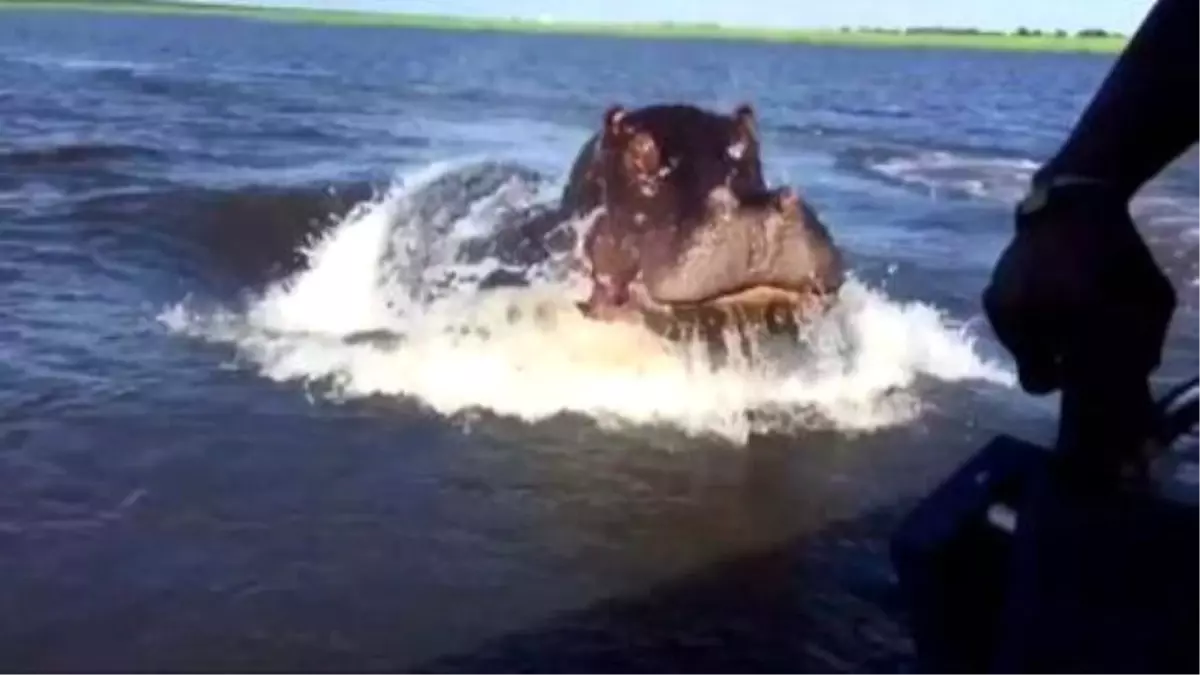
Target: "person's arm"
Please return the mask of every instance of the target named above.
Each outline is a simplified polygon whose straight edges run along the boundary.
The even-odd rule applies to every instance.
[[[1128,200],[1147,182],[1197,141],[1198,131],[1198,87],[1198,0],[1157,0],[1077,122],[1066,142],[1038,173],[1043,174],[1073,174],[1102,180]]]

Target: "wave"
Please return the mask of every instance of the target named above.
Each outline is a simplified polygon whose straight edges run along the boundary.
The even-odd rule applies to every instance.
[[[41,54],[6,54],[0,55],[6,61],[33,66],[50,70],[54,69],[71,71],[94,72],[116,71],[144,73],[156,71],[164,67],[164,64],[155,62],[105,59],[63,54],[39,53]]]
[[[242,361],[271,380],[304,382],[326,400],[350,400],[381,395],[411,400],[448,417],[488,412],[533,422],[565,414],[584,416],[609,429],[664,425],[695,435],[712,435],[743,443],[754,433],[783,432],[814,426],[868,430],[911,420],[924,409],[916,384],[922,377],[949,382],[972,380],[1012,386],[1012,373],[980,357],[968,329],[925,303],[899,303],[856,279],[845,289],[841,304],[799,344],[780,344],[762,354],[762,359],[715,364],[698,345],[670,343],[638,327],[601,324],[582,318],[572,305],[585,289],[560,256],[526,271],[527,286],[481,290],[480,279],[497,266],[495,259],[463,259],[469,244],[503,226],[504,215],[550,196],[557,186],[541,184],[535,196],[526,181],[509,180],[485,193],[430,192],[430,186],[457,184],[446,178],[462,171],[462,165],[438,164],[401,178],[383,195],[362,202],[304,252],[307,267],[235,306],[203,307],[187,298],[164,309],[158,319],[174,333],[232,346]]]
[[[844,157],[845,161],[874,176],[909,189],[922,191],[932,199],[968,199],[1010,209],[1023,197],[1038,163],[1021,157],[974,154],[944,149],[932,150],[875,149]],[[1154,179],[1130,202],[1129,209],[1163,271],[1175,284],[1181,310],[1192,312],[1200,309],[1200,193],[1195,191],[1194,167],[1181,160]],[[960,250],[980,250],[980,244],[948,241],[948,245],[958,246]],[[1009,229],[998,229],[985,234],[1007,241]],[[990,256],[977,262],[991,265]],[[928,248],[928,241],[920,240],[918,245]]]
[[[1033,173],[1039,167],[1036,162],[1024,158],[972,155],[942,150],[915,150],[907,152],[895,152],[865,159],[865,169],[896,184],[925,191],[933,198],[985,198],[998,201],[1014,202],[1021,198]]]
[[[867,171],[892,182],[926,191],[932,197],[960,197],[979,198],[1001,203],[1014,204],[1023,197],[1038,163],[1028,158],[976,154],[940,149],[880,150],[860,153],[857,160]],[[1176,169],[1148,185],[1133,201],[1131,207],[1135,216],[1153,226],[1195,226],[1198,217],[1197,200],[1194,193],[1194,177],[1189,179]],[[1169,184],[1173,179],[1177,184],[1182,176],[1184,186]],[[1180,194],[1182,189],[1187,189],[1187,197]]]
[[[132,144],[93,142],[75,142],[73,143],[51,144],[35,147],[13,147],[6,149],[0,149],[0,171],[10,169],[53,168],[67,166],[88,166],[98,163],[127,160],[154,159],[161,157],[163,153],[153,148]]]

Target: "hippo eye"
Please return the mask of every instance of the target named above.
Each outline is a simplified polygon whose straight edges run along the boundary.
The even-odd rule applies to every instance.
[[[746,150],[746,145],[745,141],[739,141],[727,146],[727,152],[728,156],[733,159],[739,161],[743,158]]]

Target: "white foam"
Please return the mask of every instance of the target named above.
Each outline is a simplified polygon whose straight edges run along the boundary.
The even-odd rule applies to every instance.
[[[163,64],[154,62],[118,60],[56,54],[42,53],[43,54],[5,55],[9,59],[48,69],[56,68],[65,70],[84,71],[99,71],[122,70],[137,74],[145,74],[162,68]]]
[[[927,149],[868,163],[867,168],[893,180],[927,189],[933,199],[943,195],[961,195],[1012,204],[1023,198],[1030,181],[1039,164],[1032,159],[976,156]],[[1165,194],[1158,190],[1159,183],[1153,182],[1133,199],[1131,208],[1139,223],[1183,232],[1184,236],[1195,236],[1199,205],[1194,195]]]
[[[671,344],[638,327],[592,322],[581,317],[572,304],[582,290],[576,280],[542,281],[529,288],[480,292],[463,283],[423,301],[412,290],[450,262],[446,247],[396,245],[397,240],[422,241],[423,223],[392,223],[417,185],[449,168],[439,165],[409,178],[385,195],[356,209],[309,251],[310,268],[272,288],[241,311],[197,312],[180,303],[159,317],[173,331],[235,345],[240,356],[269,379],[324,384],[325,395],[337,399],[379,395],[407,397],[447,416],[482,409],[532,422],[568,412],[587,416],[606,426],[668,425],[691,434],[716,435],[741,443],[753,432],[817,425],[863,430],[906,422],[921,412],[921,401],[911,387],[921,376],[947,381],[980,380],[1011,386],[1013,375],[977,355],[967,331],[927,304],[899,303],[855,280],[848,284],[838,307],[814,329],[807,347],[715,368],[696,346]],[[345,339],[365,331],[383,331],[394,339]],[[478,229],[481,224],[468,216],[454,231]]]
[[[941,151],[921,151],[910,155],[897,156],[868,164],[868,168],[894,180],[928,189],[932,198],[937,198],[942,194],[994,199],[1001,201],[1014,202],[1022,196],[1033,173],[1038,166],[1033,160],[995,157],[976,157]]]

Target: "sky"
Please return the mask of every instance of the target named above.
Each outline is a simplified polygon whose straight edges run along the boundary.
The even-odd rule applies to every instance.
[[[431,13],[489,17],[508,16],[578,21],[653,22],[663,21],[706,22],[740,25],[809,28],[836,28],[842,26],[900,27],[933,25],[1008,30],[1023,26],[1045,30],[1095,28],[1131,34],[1154,0],[235,0],[240,4],[277,5],[360,10]]]

